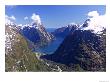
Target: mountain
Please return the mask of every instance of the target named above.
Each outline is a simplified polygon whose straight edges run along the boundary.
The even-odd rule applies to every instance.
[[[44,26],[40,21],[40,24],[37,20],[35,21],[31,24],[29,25],[25,25],[21,27],[20,33],[25,37],[36,45],[38,46],[42,46],[46,45],[51,42],[54,38],[54,36],[46,31],[45,27]]]
[[[70,24],[61,28],[57,29],[51,34],[46,31],[44,26],[41,21],[39,15],[32,17],[32,19],[35,19],[32,24],[25,25],[23,26],[19,26],[11,22],[10,24],[6,24],[5,27],[6,28],[5,31],[6,38],[5,45],[5,70],[8,71],[102,71],[100,72],[106,71],[106,30],[104,22],[96,18],[101,18],[97,16],[98,17],[93,18],[89,18],[81,25],[74,24]],[[45,54],[45,52],[43,53],[37,52],[39,51],[38,48],[44,47],[43,46],[45,47],[44,50],[50,49],[54,49],[52,53]],[[35,44],[37,46],[35,46],[38,51],[34,52],[36,50],[32,50],[32,48]],[[51,41],[54,40],[54,35],[56,38],[56,42],[54,42],[51,46]],[[50,42],[50,46],[44,46],[45,45],[49,44]],[[58,37],[62,38],[64,39],[59,40]],[[59,41],[61,42],[57,42],[57,39],[58,41],[61,40]],[[49,50],[49,52],[52,51],[52,50]],[[42,50],[41,48],[41,52],[43,52]]]
[[[37,71],[52,71],[48,66],[48,65],[44,64],[46,63],[42,61],[44,60],[39,59],[39,56],[42,54],[35,52],[37,53],[32,52],[29,48],[28,46],[28,42],[18,31],[18,29],[15,29],[17,28],[11,25],[5,25],[5,34],[6,38],[5,43],[5,71],[7,72],[20,71],[24,72],[22,71],[34,71],[32,72]]]
[[[81,71],[106,71],[106,29],[102,26],[96,26],[96,24],[91,25],[94,26],[92,27],[90,26],[91,24],[91,20],[86,20],[82,26],[76,30],[72,32],[68,35],[67,36],[56,51],[55,50],[54,54],[41,56],[41,58],[49,60],[62,64],[66,65],[66,66],[71,68],[71,70],[76,71],[74,70]],[[86,29],[89,28],[90,28],[91,27],[91,29]],[[100,28],[100,30],[96,30],[98,29]],[[97,29],[94,29],[95,28]]]
[[[59,37],[65,38],[69,33],[75,30],[80,26],[74,23],[71,23],[66,26],[64,26],[62,27],[57,29],[53,32],[52,33],[54,36]]]
[[[93,33],[98,34],[102,33],[102,30],[104,30],[106,26],[106,24],[101,17],[100,19],[97,18],[89,18],[77,29],[82,30],[91,30]]]

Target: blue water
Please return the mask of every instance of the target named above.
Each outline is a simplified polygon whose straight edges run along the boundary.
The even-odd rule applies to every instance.
[[[46,46],[42,47],[39,49],[37,49],[38,52],[47,54],[51,54],[55,52],[62,42],[63,40],[63,38],[58,38]]]
[[[42,47],[39,49],[37,49],[38,52],[47,54],[51,54],[55,52],[62,42],[63,40],[63,38],[56,38],[55,40],[50,43],[46,46]],[[51,29],[53,28],[47,28],[49,29],[45,29],[49,32],[53,32],[55,29],[56,28]]]

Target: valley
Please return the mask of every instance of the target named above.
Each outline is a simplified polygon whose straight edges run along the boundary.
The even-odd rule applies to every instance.
[[[44,14],[43,16],[35,13],[33,13],[31,17],[24,17],[23,23],[24,22],[28,21],[28,23],[24,24],[18,24],[14,21],[17,19],[13,17],[15,16],[8,17],[10,16],[6,15],[5,20],[5,39],[6,37],[5,44],[5,71],[8,72],[106,72],[106,27],[104,17],[105,19],[105,15],[101,15],[96,11],[90,11],[92,12],[88,12],[87,17],[86,16],[84,20],[83,18],[83,23],[79,24],[80,23],[73,23],[75,22],[69,23],[64,23],[68,20],[70,20],[71,16],[69,18],[65,16],[61,18],[66,17],[67,19],[66,20],[62,20],[62,22],[58,22],[62,19],[56,20],[56,19],[60,17],[50,18],[53,20],[51,21],[48,20],[48,17],[45,19],[46,16]],[[48,25],[53,26],[57,26],[49,29]],[[74,18],[81,18],[79,17],[73,17],[73,18],[72,21],[73,21]],[[95,12],[95,16],[93,16],[94,14]],[[67,14],[70,15],[71,13]],[[54,12],[57,13],[59,12]],[[58,26],[61,25],[63,26]]]

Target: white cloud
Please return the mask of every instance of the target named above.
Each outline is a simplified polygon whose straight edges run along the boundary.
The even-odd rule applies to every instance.
[[[11,21],[7,15],[5,15],[5,22],[6,24],[10,24],[11,22]]]
[[[95,34],[96,33],[97,33],[101,31],[105,28],[106,28],[106,14],[102,15],[98,15],[100,14],[96,11],[92,11],[88,13],[88,17],[90,20],[91,21],[87,24],[89,24],[87,28],[86,26],[83,30],[93,30]]]
[[[32,20],[40,24],[41,24],[41,20],[39,15],[36,15],[34,12],[31,17]]]
[[[13,15],[11,16],[5,15],[5,19],[6,18],[10,20],[16,20],[16,19]]]
[[[27,15],[25,18],[24,16],[24,20],[27,20],[28,19]]]
[[[89,15],[88,16],[92,15],[91,16],[93,17],[90,18],[92,26],[94,23],[94,25],[98,25],[104,27],[106,27],[106,14],[102,15],[98,15],[100,14],[96,11],[93,11],[88,13]]]
[[[88,16],[92,17],[96,17],[100,15],[99,14],[97,11],[92,11],[88,13]]]
[[[12,22],[16,20],[16,19],[13,15],[9,17],[8,15],[5,15],[5,23],[7,24],[14,23]]]
[[[9,17],[11,20],[15,20],[17,19],[13,16]]]
[[[12,22],[10,20],[5,17],[5,24],[10,24]]]

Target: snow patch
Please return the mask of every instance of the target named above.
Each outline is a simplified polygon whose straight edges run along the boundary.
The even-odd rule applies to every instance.
[[[70,25],[78,25],[74,22],[70,23],[68,24]]]

